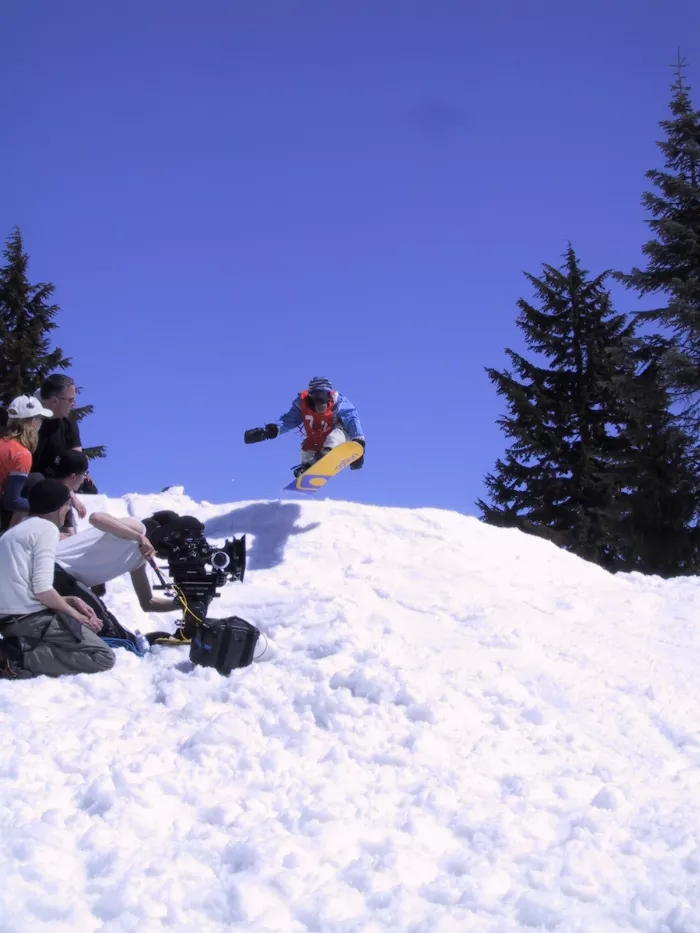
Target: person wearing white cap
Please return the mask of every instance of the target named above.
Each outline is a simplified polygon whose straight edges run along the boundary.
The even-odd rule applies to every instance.
[[[44,407],[38,399],[32,396],[20,396],[12,401],[7,409],[8,421],[0,436],[0,495],[1,497],[8,478],[11,473],[28,474],[31,469],[33,455],[38,443],[38,431],[44,419],[53,417],[52,411]]]

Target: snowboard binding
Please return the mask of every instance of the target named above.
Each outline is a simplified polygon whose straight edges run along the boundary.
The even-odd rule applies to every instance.
[[[315,452],[314,459],[308,463],[304,463],[292,468],[292,471],[295,478],[300,476],[313,466],[327,454],[330,452],[330,448],[325,448],[321,451]]]

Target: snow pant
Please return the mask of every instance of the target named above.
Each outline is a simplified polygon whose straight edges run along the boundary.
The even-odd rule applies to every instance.
[[[111,669],[115,662],[114,652],[98,635],[72,618],[48,609],[24,616],[0,618],[0,631],[9,651],[20,654],[22,667],[35,675],[59,676],[64,674],[95,673]]]
[[[305,450],[302,449],[301,456],[301,463],[304,465],[312,464],[324,453],[347,441],[348,437],[343,427],[338,424],[330,433],[326,438],[323,444],[323,451]]]

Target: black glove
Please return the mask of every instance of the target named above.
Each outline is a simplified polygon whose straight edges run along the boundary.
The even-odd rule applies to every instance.
[[[362,456],[350,464],[350,470],[358,470],[362,468],[364,464],[365,457],[363,452]],[[364,439],[356,438],[354,440],[361,445],[364,451],[366,444]]]
[[[279,433],[279,427],[275,424],[269,424],[262,428],[257,428],[246,430],[244,434],[244,442],[247,444],[257,443],[269,439],[273,439],[277,437]]]

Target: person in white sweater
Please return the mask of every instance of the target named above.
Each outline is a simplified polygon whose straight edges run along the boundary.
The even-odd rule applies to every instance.
[[[52,676],[110,670],[116,659],[113,651],[98,635],[103,625],[90,607],[77,597],[61,597],[53,587],[54,568],[60,536],[59,529],[64,523],[70,504],[70,490],[60,482],[49,479],[37,483],[29,492],[30,517],[3,534],[0,542],[0,678],[22,678],[46,674]]]

